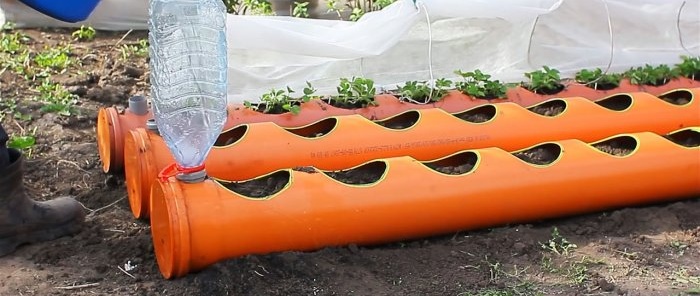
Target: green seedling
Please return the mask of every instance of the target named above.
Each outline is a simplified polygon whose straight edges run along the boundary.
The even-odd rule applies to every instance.
[[[295,114],[299,112],[292,107],[293,106],[291,102],[293,100],[290,94],[294,92],[291,88],[287,87],[287,90],[281,90],[273,89],[269,92],[262,95],[260,101],[263,103],[264,109],[260,111],[264,113],[281,113],[285,110]]]
[[[544,249],[554,253],[558,255],[563,255],[565,256],[569,254],[571,250],[572,250],[578,247],[574,244],[568,241],[565,237],[561,236],[557,227],[554,227],[552,231],[551,238],[547,243],[541,243],[541,247]]]
[[[295,0],[292,14],[293,16],[301,18],[309,18],[308,7],[309,2],[296,2]]]
[[[31,114],[23,114],[18,108],[18,103],[16,99],[12,99],[0,98],[0,123],[5,119],[7,115],[11,115],[14,119],[22,121],[31,120]]]
[[[29,50],[25,48],[25,50],[12,56],[12,57],[0,61],[0,68],[3,70],[9,70],[18,75],[22,76],[28,80],[34,77],[33,73],[34,71],[34,67],[32,67],[30,55]],[[2,55],[0,53],[0,58]]]
[[[303,95],[299,98],[295,98],[291,95],[296,92],[289,87],[284,90],[273,89],[267,93],[263,94],[260,99],[261,103],[255,105],[248,101],[243,102],[245,107],[264,113],[278,114],[286,112],[289,112],[295,115],[299,114],[301,110],[300,103],[305,102],[309,102],[316,91],[308,81],[306,86],[303,90]],[[262,110],[259,108],[262,106]]]
[[[223,0],[223,2],[227,8],[227,12],[231,14],[242,15],[246,14],[261,15],[272,15],[274,14],[272,10],[270,2],[267,0]]]
[[[8,33],[2,32],[4,33],[0,33],[0,74],[4,71],[9,70],[17,75],[24,76],[29,79],[30,61],[29,49],[27,45],[29,38],[20,32]]]
[[[604,74],[600,68],[596,68],[595,70],[591,70],[585,69],[578,72],[575,77],[576,82],[586,85],[595,89],[611,89],[619,86],[622,76],[623,75],[615,73],[611,74]]]
[[[29,37],[19,32],[12,33],[4,33],[0,34],[0,53],[15,54],[24,50],[28,41],[29,41]]]
[[[358,21],[366,12],[363,10],[359,8],[352,8],[352,10],[349,19],[351,21]]]
[[[21,150],[26,153],[29,158],[31,157],[32,151],[36,143],[36,126],[32,131],[27,134],[23,133],[20,135],[14,135],[16,134],[11,135],[7,143],[8,148],[12,148],[16,149]]]
[[[625,72],[625,77],[629,79],[630,83],[636,85],[642,85],[657,86],[665,84],[672,79],[679,76],[679,70],[670,68],[668,65],[663,65],[654,66],[647,64],[643,67],[631,68]]]
[[[88,41],[94,39],[94,38],[96,34],[96,30],[89,26],[80,25],[82,26],[71,34],[77,40]]]
[[[377,11],[382,9],[388,6],[397,0],[354,0],[352,1],[347,1],[346,6],[350,9],[351,13],[349,17],[349,21],[357,21],[368,12]],[[337,1],[333,1],[333,5],[329,4],[329,7],[335,7]]]
[[[338,95],[334,99],[335,103],[341,106],[348,107],[365,107],[371,105],[376,105],[374,99],[376,92],[373,80],[366,78],[354,77],[351,79],[345,78],[341,78],[337,89]]]
[[[455,71],[455,74],[460,75],[464,80],[456,83],[456,88],[463,93],[470,96],[483,99],[492,99],[505,98],[507,89],[504,84],[497,80],[491,80],[491,75],[483,73],[478,69],[472,72],[464,72],[460,70]]]
[[[448,92],[453,83],[452,81],[444,78],[436,79],[435,87],[432,87],[425,81],[420,82],[416,81],[407,81],[404,86],[398,87],[397,91],[400,98],[401,99],[418,102],[435,102],[441,100]]]
[[[689,245],[681,241],[680,241],[675,240],[670,242],[670,247],[675,250],[679,254],[677,255],[683,256],[688,248],[689,248]]]
[[[308,102],[312,99],[314,94],[316,93],[317,89],[315,89],[308,81],[306,82],[307,86],[303,89],[303,96],[300,98],[302,102]]]
[[[339,19],[342,19],[342,13],[343,9],[338,6],[337,0],[327,0],[326,2],[327,12],[331,13],[331,12],[336,14],[337,15]]]
[[[48,76],[48,73],[55,72],[61,72],[65,70],[72,62],[70,58],[71,49],[70,45],[59,47],[45,47],[44,50],[36,54],[33,59],[34,63],[38,66],[45,75],[43,76]]]
[[[14,30],[16,26],[16,24],[14,22],[6,21],[4,25],[3,23],[1,30],[6,31]]]
[[[525,84],[525,88],[535,93],[542,94],[553,94],[561,91],[564,87],[561,83],[561,79],[559,70],[551,68],[547,66],[543,66],[543,69],[538,70],[531,72],[523,74],[530,80],[529,83]]]
[[[145,57],[149,55],[148,49],[149,45],[147,39],[141,39],[135,44],[124,44],[120,47],[120,51],[122,60],[127,60],[133,56],[140,57]]]
[[[29,135],[21,136],[13,136],[15,135],[11,136],[8,142],[7,141],[8,148],[12,148],[22,150],[27,150],[31,148],[36,144],[36,140],[34,136]]]
[[[687,78],[696,80],[700,80],[700,57],[681,56],[682,62],[674,66],[678,74]]]
[[[373,6],[375,10],[379,10],[383,9],[388,6],[394,3],[397,0],[374,0],[373,2]]]
[[[35,89],[39,92],[39,96],[35,98],[37,100],[45,104],[41,109],[44,112],[56,113],[63,116],[69,116],[75,113],[74,105],[78,102],[78,97],[68,91],[60,84],[51,82],[49,79],[44,79],[40,85]]]

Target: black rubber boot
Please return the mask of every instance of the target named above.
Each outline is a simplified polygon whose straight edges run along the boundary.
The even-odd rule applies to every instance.
[[[0,123],[0,169],[2,169],[9,165],[9,156],[7,148],[7,142],[9,138],[6,132]]]
[[[79,232],[81,228],[86,214],[84,208],[74,199],[67,197],[60,197],[53,200],[42,202],[35,201],[29,197],[23,183],[24,165],[24,157],[20,151],[15,149],[7,149],[9,156],[9,165],[0,169],[0,257],[7,255],[15,251],[18,246],[25,244],[47,241]]]

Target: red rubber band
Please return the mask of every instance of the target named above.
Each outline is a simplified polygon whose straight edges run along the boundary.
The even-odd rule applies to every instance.
[[[201,171],[205,169],[205,165],[203,164],[198,166],[192,167],[183,167],[176,163],[172,163],[164,168],[158,175],[161,182],[164,182],[171,177],[175,176],[180,173],[192,173]]]

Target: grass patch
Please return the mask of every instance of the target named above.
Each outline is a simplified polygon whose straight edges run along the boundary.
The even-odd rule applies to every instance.
[[[65,116],[69,116],[76,113],[74,106],[78,101],[78,96],[75,95],[66,90],[61,84],[51,82],[49,79],[44,79],[40,85],[35,89],[40,93],[35,99],[45,104],[41,109],[44,112],[53,112]]]
[[[121,55],[122,60],[127,60],[133,57],[145,57],[149,54],[148,50],[149,44],[147,39],[140,39],[137,43],[133,44],[124,44],[119,48]]]

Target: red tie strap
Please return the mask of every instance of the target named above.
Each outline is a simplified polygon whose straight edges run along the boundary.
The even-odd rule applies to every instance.
[[[172,163],[164,168],[158,175],[161,182],[164,182],[171,177],[175,176],[178,174],[183,173],[187,174],[201,171],[205,169],[205,165],[203,164],[198,166],[192,167],[183,167],[176,163]]]

